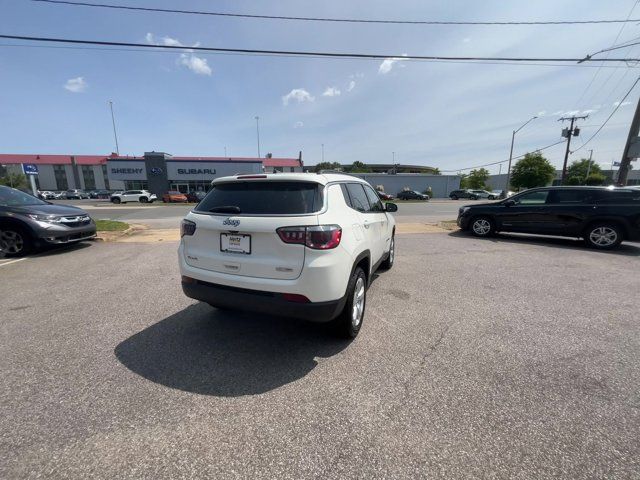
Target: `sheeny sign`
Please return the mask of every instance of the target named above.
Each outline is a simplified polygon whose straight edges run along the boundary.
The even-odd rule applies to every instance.
[[[114,161],[108,161],[107,168],[109,180],[119,180],[123,181],[132,180],[147,180],[147,175],[144,161]]]

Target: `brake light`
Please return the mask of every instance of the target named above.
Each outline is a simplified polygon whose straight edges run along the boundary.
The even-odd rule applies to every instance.
[[[299,226],[293,227],[280,227],[276,231],[283,242],[291,244],[298,244],[305,245],[309,248],[321,250],[326,250],[335,248],[340,244],[342,232],[341,226],[336,225],[323,225],[319,226],[313,226],[303,227]]]
[[[193,236],[196,230],[196,224],[193,222],[189,220],[183,219],[181,223],[180,230],[180,234],[181,238],[185,236]]]

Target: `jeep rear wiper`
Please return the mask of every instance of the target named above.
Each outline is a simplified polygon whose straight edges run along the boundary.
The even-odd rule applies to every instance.
[[[237,206],[217,206],[219,207],[214,207],[210,209],[209,208],[209,212],[216,213],[230,213],[239,214],[241,213],[241,209]]]

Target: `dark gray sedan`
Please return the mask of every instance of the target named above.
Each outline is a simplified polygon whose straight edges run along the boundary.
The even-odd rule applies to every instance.
[[[11,256],[20,256],[28,253],[40,246],[66,244],[90,239],[96,236],[96,224],[85,211],[73,206],[55,205],[18,190],[4,186],[0,186],[0,253]]]

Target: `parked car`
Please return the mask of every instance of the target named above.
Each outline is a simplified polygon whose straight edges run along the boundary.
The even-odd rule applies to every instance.
[[[79,189],[70,189],[65,192],[65,198],[68,199],[88,199],[90,198],[88,193],[83,190]]]
[[[387,269],[392,267],[395,256],[395,219],[388,213],[398,209],[394,203],[383,205],[375,191],[367,182],[353,176],[330,174],[283,173],[240,175],[213,180],[211,192],[182,220],[179,259],[183,291],[187,296],[222,308],[241,309],[324,322],[331,321],[340,334],[353,339],[361,329],[365,311],[367,289],[378,266]]]
[[[112,193],[108,190],[94,190],[88,193],[91,199],[109,199]]]
[[[640,240],[640,190],[629,188],[591,187],[547,187],[528,190],[501,201],[460,207],[457,222],[461,230],[469,230],[474,236],[485,237],[497,232],[515,232],[583,238],[587,245],[599,249],[609,249],[617,247],[623,240]]]
[[[195,203],[197,203],[201,201],[201,200],[205,198],[207,193],[203,191],[193,191],[187,194],[187,198],[188,202]]]
[[[38,194],[38,198],[42,199],[43,200],[50,200],[55,198],[55,193],[51,191],[39,191]]]
[[[188,200],[186,195],[178,191],[168,191],[163,194],[162,199],[163,202],[168,203],[177,202],[182,203],[186,203]]]
[[[472,200],[476,200],[479,198],[478,194],[474,193],[474,191],[470,189],[462,189],[458,190],[455,190],[451,192],[450,191],[449,198],[453,200],[457,200],[461,198],[467,198]]]
[[[52,199],[58,200],[62,199],[66,199],[66,191],[55,191],[57,192],[53,192],[54,194],[54,198]]]
[[[0,253],[10,256],[19,256],[27,254],[36,248],[46,244],[55,245],[72,243],[90,239],[96,236],[96,226],[94,222],[86,212],[78,207],[52,204],[20,191],[6,186],[0,186]]]
[[[402,200],[422,200],[429,201],[429,196],[425,194],[418,192],[414,190],[408,190],[397,193],[397,199]]]
[[[386,192],[377,191],[378,195],[379,196],[381,200],[388,201],[395,199],[395,198],[393,195],[385,193]]]
[[[130,202],[148,203],[152,203],[157,199],[157,195],[153,194],[146,190],[129,190],[118,193],[113,193],[110,198],[110,201],[115,204],[125,203]]]
[[[486,199],[493,200],[499,198],[499,195],[495,195],[494,193],[484,190],[472,190],[470,191],[478,197],[476,198],[482,199]]]
[[[514,195],[516,193],[512,191],[507,191],[506,197],[503,197],[503,190],[493,190],[492,189],[491,194],[493,194],[496,199],[509,197]]]

